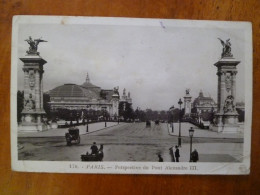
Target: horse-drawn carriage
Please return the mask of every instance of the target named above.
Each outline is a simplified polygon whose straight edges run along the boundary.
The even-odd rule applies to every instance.
[[[98,154],[88,154],[88,153],[85,155],[81,155],[81,160],[84,161],[102,161],[103,159],[103,152],[99,152]]]
[[[81,160],[84,161],[102,161],[104,156],[103,151],[103,146],[102,143],[98,151],[96,152],[98,153],[90,154],[87,152],[86,155],[81,155]]]
[[[80,140],[79,129],[74,127],[70,127],[72,128],[69,128],[68,133],[65,133],[65,135],[66,141],[68,146],[70,146],[74,143],[75,144],[79,144],[80,142]]]

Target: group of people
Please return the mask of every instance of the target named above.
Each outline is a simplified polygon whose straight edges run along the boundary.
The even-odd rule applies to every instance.
[[[176,144],[175,148],[175,152],[173,152],[173,148],[171,148],[173,147],[169,148],[169,153],[171,157],[171,162],[179,162],[179,159],[180,155],[178,146]]]
[[[175,151],[173,151],[173,147],[169,148],[169,153],[171,157],[171,162],[179,162],[180,155],[179,148],[176,144],[175,149]],[[197,162],[199,160],[199,156],[197,150],[195,149],[191,154],[191,162]],[[159,162],[163,162],[163,158],[162,158],[161,154],[158,154]]]
[[[96,144],[96,142],[93,142],[92,146],[90,147],[91,151],[91,153],[89,154],[94,155],[102,154],[103,156],[103,144],[101,144],[99,150]],[[88,155],[88,152],[87,153]]]
[[[179,162],[180,155],[179,148],[176,144],[175,149],[175,151],[173,151],[173,147],[169,148],[169,153],[171,157],[171,162]],[[93,143],[90,149],[91,149],[91,155],[96,155],[100,154],[103,155],[103,144],[101,144],[99,150],[96,144],[96,142],[93,142]],[[199,156],[197,151],[195,148],[194,151],[190,154],[191,156],[191,162],[197,162],[199,160]],[[158,154],[159,162],[163,162],[163,158],[162,158],[161,154]],[[87,153],[88,155],[88,152]]]

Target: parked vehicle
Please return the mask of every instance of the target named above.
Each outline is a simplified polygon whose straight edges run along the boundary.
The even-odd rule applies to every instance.
[[[99,149],[97,153],[98,154],[89,154],[87,151],[86,155],[81,155],[81,160],[84,161],[102,161],[104,156],[103,149],[103,144],[101,144]]]
[[[74,127],[72,127],[68,129],[68,133],[65,133],[65,135],[66,141],[68,146],[70,146],[74,143],[75,144],[79,144],[80,142],[80,140],[79,129]]]

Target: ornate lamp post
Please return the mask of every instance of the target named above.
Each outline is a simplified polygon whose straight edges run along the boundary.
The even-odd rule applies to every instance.
[[[190,141],[190,162],[192,162],[192,156],[191,158],[192,148],[192,138],[194,134],[194,130],[193,127],[190,127],[189,131]]]
[[[90,114],[88,108],[86,111],[86,117],[85,117],[87,120],[86,128],[86,132],[90,131],[89,130],[89,125],[88,127],[89,121],[89,116]],[[89,105],[86,107],[89,108]]]
[[[105,127],[107,127],[107,115],[105,111]]]
[[[106,110],[103,110],[103,118],[105,122],[105,128],[107,126],[106,121]]]
[[[87,133],[89,129],[88,123],[89,123],[88,118],[87,117],[86,131]]]
[[[179,106],[180,106],[179,119],[179,130],[178,143],[179,148],[181,145],[181,106],[183,103],[181,99],[181,97],[178,102]]]
[[[118,125],[120,121],[120,111],[119,106],[120,104],[118,102]]]

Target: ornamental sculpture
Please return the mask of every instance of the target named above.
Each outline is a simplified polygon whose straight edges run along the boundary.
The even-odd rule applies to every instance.
[[[219,38],[218,38],[220,41],[223,47],[222,54],[221,53],[222,58],[225,57],[233,57],[233,54],[231,52],[231,46],[230,39],[227,39],[226,42],[225,42]]]
[[[25,52],[29,55],[38,55],[41,53],[37,52],[38,46],[40,42],[47,42],[47,41],[40,39],[42,38],[36,39],[33,40],[31,36],[29,36],[29,39],[24,40],[27,41],[27,42],[30,46],[28,51]]]
[[[120,95],[119,94],[119,87],[114,87],[114,94]]]
[[[232,95],[230,95],[228,96],[227,97],[225,101],[224,108],[223,111],[224,109],[224,113],[233,112],[235,111],[234,98]]]
[[[29,72],[29,85],[31,89],[33,89],[35,85],[35,77],[34,72],[35,71],[31,70]]]
[[[186,89],[186,95],[189,95],[190,93],[190,89]]]
[[[28,111],[36,109],[35,108],[35,102],[32,98],[32,94],[30,94],[28,99],[25,99],[25,105],[24,103],[25,107],[25,110]]]

